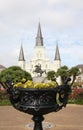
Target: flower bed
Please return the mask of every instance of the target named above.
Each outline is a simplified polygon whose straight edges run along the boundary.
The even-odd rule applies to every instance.
[[[69,97],[69,103],[79,104],[83,104],[83,88],[74,88],[73,87],[72,92]]]
[[[83,99],[83,88],[74,88],[73,90],[72,88],[72,93],[70,94],[69,99],[79,99],[77,98]]]

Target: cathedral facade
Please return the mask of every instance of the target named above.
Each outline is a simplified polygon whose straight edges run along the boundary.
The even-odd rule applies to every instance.
[[[34,49],[34,54],[32,59],[30,59],[30,60],[27,64],[25,61],[23,49],[22,44],[21,46],[18,62],[18,66],[19,66],[23,69],[30,73],[32,76],[33,77],[37,76],[37,73],[35,73],[36,66],[41,66],[41,69],[42,71],[47,73],[49,71],[55,71],[56,73],[57,69],[59,69],[61,66],[61,60],[59,51],[58,44],[56,45],[56,49],[54,59],[52,63],[50,61],[46,56],[45,52],[45,48],[44,46],[42,34],[41,29],[40,22],[38,25],[38,29],[37,33],[35,46]],[[45,76],[45,73],[43,73],[42,76]]]

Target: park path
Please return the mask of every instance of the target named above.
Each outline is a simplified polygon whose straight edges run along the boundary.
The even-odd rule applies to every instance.
[[[68,105],[66,106],[68,107],[64,108],[58,112],[54,113],[55,112],[51,113],[50,113],[46,115],[44,115],[45,119],[43,123],[44,124],[48,123],[50,126],[47,128],[46,126],[45,130],[83,130],[83,105]],[[0,130],[32,130],[32,125],[31,127],[28,125],[33,123],[33,121],[31,120],[32,116],[33,115],[26,114],[14,109],[12,106],[0,106]]]

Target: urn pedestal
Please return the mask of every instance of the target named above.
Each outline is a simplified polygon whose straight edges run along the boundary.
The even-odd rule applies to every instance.
[[[42,122],[44,119],[43,115],[47,114],[51,112],[57,112],[63,108],[64,106],[65,108],[68,100],[68,97],[71,91],[71,89],[69,85],[67,85],[67,81],[64,85],[58,86],[55,88],[45,88],[47,89],[43,88],[42,89],[26,88],[14,88],[11,82],[6,82],[4,86],[6,86],[7,93],[9,94],[9,99],[14,108],[25,113],[33,115],[32,119],[34,122],[34,130],[43,130],[42,126]]]

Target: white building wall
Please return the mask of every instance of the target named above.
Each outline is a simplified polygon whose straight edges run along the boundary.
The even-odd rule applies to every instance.
[[[51,71],[55,71],[56,72],[61,66],[61,65],[60,61],[55,61],[52,63],[51,64],[49,59],[41,59],[37,60],[34,59],[30,60],[29,64],[28,62],[26,66],[26,71],[30,72],[33,77],[36,75],[32,72],[35,70],[35,65],[41,64],[41,68],[42,70],[46,70],[46,72]]]
[[[19,61],[18,63],[18,67],[19,65],[23,70],[27,69],[25,67],[25,61]]]
[[[49,59],[46,57],[45,52],[45,48],[43,44],[43,40],[41,30],[40,24],[39,23],[38,31],[36,39],[36,44],[34,48],[34,54],[32,59],[30,59],[30,60],[27,64],[26,62],[26,66],[24,61],[19,61],[18,65],[23,69],[24,69],[30,73],[34,78],[35,74],[33,73],[35,69],[35,66],[39,64],[41,65],[41,69],[44,70],[46,70],[46,72],[50,71],[54,71],[52,70],[57,71],[57,69],[61,67],[61,61],[59,60],[52,61],[54,62],[52,64]]]
[[[53,62],[53,69],[56,73],[57,71],[61,66],[61,61],[60,60],[56,60],[54,61]]]
[[[34,74],[35,67],[36,65],[41,64],[41,68],[42,70],[46,70],[46,72],[51,71],[55,71],[56,72],[61,66],[61,61],[60,60],[56,60],[52,62],[50,62],[50,60],[46,57],[45,52],[45,48],[42,46],[38,47],[40,46],[34,48],[34,55],[32,59],[27,63],[25,65],[25,61],[19,61],[18,64],[20,67],[28,72],[32,75],[32,77],[36,76],[35,72]]]

